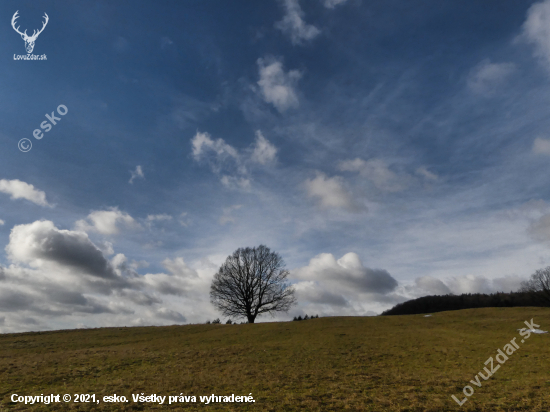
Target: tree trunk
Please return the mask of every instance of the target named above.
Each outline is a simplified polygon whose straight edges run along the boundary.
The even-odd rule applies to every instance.
[[[255,319],[256,316],[255,316],[251,314],[247,314],[248,322],[249,323],[254,323]]]

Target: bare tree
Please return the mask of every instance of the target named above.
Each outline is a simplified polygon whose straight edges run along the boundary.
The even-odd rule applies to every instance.
[[[520,292],[529,292],[543,300],[550,305],[550,265],[544,269],[539,269],[532,275],[530,279],[521,283]]]
[[[227,317],[246,317],[249,323],[253,323],[258,315],[280,311],[287,312],[295,302],[294,290],[286,281],[289,273],[282,258],[277,254],[264,245],[252,248],[240,248],[227,258],[214,277],[211,285],[210,296],[212,304]]]

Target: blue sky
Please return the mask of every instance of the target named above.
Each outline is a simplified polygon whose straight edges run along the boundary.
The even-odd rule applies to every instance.
[[[3,1],[0,7],[2,101],[0,143],[0,332],[123,325],[153,325],[202,322],[219,316],[209,303],[208,291],[214,272],[236,248],[264,244],[284,257],[300,302],[290,313],[258,319],[266,321],[287,319],[296,315],[373,315],[407,299],[430,294],[511,291],[537,269],[550,265],[550,115],[550,1],[495,1],[475,2],[331,0],[202,1],[62,2]],[[19,10],[16,26],[30,34],[42,27],[44,12],[50,19],[36,41],[32,54],[48,56],[42,61],[20,60],[13,56],[27,55],[24,41],[9,23]],[[39,140],[32,135],[52,113],[61,119]],[[18,142],[26,137],[33,144],[30,152],[19,151]],[[62,116],[56,113],[61,104],[69,110]]]

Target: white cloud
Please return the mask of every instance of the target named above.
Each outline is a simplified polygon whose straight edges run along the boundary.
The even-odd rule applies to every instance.
[[[527,280],[522,276],[513,275],[510,275],[499,278],[491,279],[492,287],[492,291],[502,292],[506,292],[517,291],[520,289],[522,281]]]
[[[113,244],[111,242],[107,241],[102,241],[97,244],[97,247],[101,250],[104,255],[108,256],[114,254]]]
[[[242,157],[234,147],[226,143],[223,139],[219,138],[215,140],[207,133],[197,132],[191,141],[193,158],[197,161],[206,160],[214,173],[220,176],[221,183],[227,188],[234,189],[248,190],[250,187],[250,180],[248,177],[248,172],[245,166]]]
[[[167,222],[172,220],[174,218],[170,215],[166,214],[158,214],[154,215],[148,215],[145,220],[144,224],[150,229],[152,228],[155,222]],[[149,245],[150,246],[154,245],[154,243],[149,243],[145,246]],[[159,242],[160,245],[163,242]]]
[[[5,223],[5,221],[1,219],[0,220],[0,226],[4,225]]]
[[[324,0],[324,6],[327,8],[335,8],[335,6],[345,3],[348,0]]]
[[[295,89],[296,84],[303,74],[297,70],[291,70],[286,74],[284,70],[282,61],[271,57],[263,59],[261,58],[256,61],[259,67],[259,74],[260,80],[257,82],[260,87],[261,95],[266,102],[273,104],[278,111],[282,113],[291,108],[299,107],[299,101]]]
[[[298,0],[281,0],[285,10],[285,14],[282,20],[276,23],[275,22],[275,27],[291,38],[292,44],[296,45],[300,45],[307,41],[311,40],[320,34],[321,31],[314,26],[306,23],[303,19],[304,13],[301,8]]]
[[[184,322],[186,322],[187,318],[177,311],[176,311],[166,308],[162,308],[156,309],[153,313],[153,317],[161,318],[166,320],[173,321],[178,324],[180,324]]]
[[[526,228],[531,220],[540,229],[540,240],[550,241],[550,218],[542,219],[550,210],[548,204],[539,200],[533,200],[516,209],[478,215],[452,216],[453,209],[447,206],[443,208],[438,204],[432,206],[451,215],[439,216],[433,213],[433,208],[425,215],[426,219],[413,223],[395,222],[404,227],[388,236],[381,230],[371,231],[369,237],[381,236],[376,241],[376,253],[370,253],[371,267],[384,267],[400,283],[394,291],[373,295],[359,295],[324,284],[323,288],[311,278],[298,279],[302,301],[294,315],[318,311],[326,315],[361,315],[371,311],[380,312],[406,300],[428,295],[506,292],[517,290],[521,282],[538,268],[550,265],[547,243],[535,243],[526,235]],[[464,194],[458,193],[447,201],[459,204]],[[330,258],[328,263],[319,267],[334,267],[334,259]],[[320,304],[321,296],[333,303],[324,305]],[[375,226],[378,217],[371,220]],[[331,236],[331,232],[326,231],[326,236]]]
[[[465,293],[490,293],[490,287],[488,279],[484,277],[478,276],[468,275],[462,277],[454,278],[447,281],[450,285],[452,290],[456,291],[460,294]]]
[[[429,171],[425,166],[422,166],[418,168],[417,167],[416,174],[421,176],[430,181],[435,181],[439,179],[438,175]]]
[[[533,146],[532,151],[536,154],[550,155],[550,140],[546,139],[538,138],[536,138],[533,143]]]
[[[247,178],[231,176],[227,175],[222,175],[220,181],[226,188],[231,189],[237,189],[245,191],[249,191],[251,188],[251,180]]]
[[[356,211],[360,208],[355,203],[350,193],[346,188],[343,180],[341,177],[337,176],[330,178],[325,175],[325,174],[318,172],[316,177],[313,179],[306,179],[305,184],[306,192],[309,197],[316,198],[319,202],[320,206],[324,208],[340,208],[352,211]]]
[[[148,215],[146,219],[149,222],[158,221],[162,221],[171,220],[173,217],[167,214],[158,214],[156,215]]]
[[[256,141],[249,147],[242,150],[241,153],[235,148],[227,143],[221,138],[215,140],[207,133],[198,132],[191,140],[193,157],[197,161],[205,159],[210,166],[213,172],[220,177],[220,182],[226,187],[230,189],[235,189],[246,191],[250,191],[252,179],[246,165],[259,164],[264,166],[275,161],[277,150],[275,146],[266,139],[260,131],[256,131]]]
[[[424,276],[419,278],[415,279],[416,286],[424,291],[429,295],[444,295],[452,293],[448,286],[446,285],[440,280],[430,276]]]
[[[237,150],[220,138],[214,141],[206,131],[205,133],[197,132],[191,141],[195,160],[200,160],[207,152],[214,152],[218,159],[228,158],[239,159],[239,156]]]
[[[105,235],[113,235],[118,234],[120,230],[119,226],[122,225],[128,228],[138,228],[139,225],[128,213],[120,211],[115,207],[109,210],[95,211],[91,212],[86,219],[80,220],[75,223],[77,229],[85,231],[95,231]]]
[[[190,223],[190,219],[185,217],[189,214],[186,212],[182,212],[179,217],[178,220],[178,221],[182,226],[187,227]]]
[[[174,42],[168,37],[162,37],[160,43],[161,45],[161,49],[164,50],[168,48],[170,46],[174,44]]]
[[[145,249],[156,249],[160,248],[164,244],[162,241],[158,240],[157,241],[153,241],[146,243],[143,245],[141,246]]]
[[[531,222],[535,222],[542,216],[550,212],[549,206],[542,201],[532,201],[513,209],[470,213],[459,212],[465,198],[471,196],[478,196],[486,188],[481,188],[473,193],[461,192],[454,193],[443,203],[437,201],[429,207],[420,220],[404,224],[400,222],[395,224],[402,226],[386,239],[386,244],[374,259],[378,265],[384,265],[391,273],[401,274],[400,280],[409,280],[428,275],[441,280],[451,277],[460,277],[468,275],[481,276],[491,279],[514,274],[525,276],[539,267],[550,264],[547,243],[535,242],[526,230]],[[386,235],[380,231],[382,237]]]
[[[180,257],[171,260],[166,258],[163,262],[163,266],[168,270],[169,274],[162,273],[158,274],[147,274],[139,277],[138,281],[143,284],[159,293],[166,295],[184,296],[193,292],[193,288],[200,280],[199,276],[196,270],[189,268],[182,258]]]
[[[528,232],[532,238],[538,241],[543,242],[550,242],[550,214],[545,214],[529,225]]]
[[[198,276],[195,270],[188,267],[183,258],[179,257],[172,260],[166,258],[163,262],[163,266],[169,271],[171,275],[178,277],[191,278],[195,278]]]
[[[472,69],[467,80],[467,85],[471,91],[477,94],[488,96],[493,95],[496,91],[516,69],[515,65],[512,63],[491,63],[489,59],[486,59]]]
[[[387,271],[379,269],[372,269],[365,267],[356,253],[351,252],[346,254],[337,260],[331,253],[322,253],[311,259],[308,265],[292,272],[293,278],[330,284],[332,285],[326,289],[334,291],[346,289],[358,293],[380,293],[384,294],[392,291],[397,287],[398,283]]]
[[[210,265],[206,268],[193,269],[180,257],[161,261],[167,273],[139,274],[138,269],[148,266],[148,262],[130,260],[120,252],[109,260],[105,258],[100,248],[93,243],[84,232],[58,229],[51,221],[43,220],[16,226],[12,229],[6,250],[7,256],[12,263],[7,267],[0,267],[0,332],[73,328],[83,324],[89,327],[130,325],[136,318],[143,325],[161,325],[186,322],[187,320],[203,322],[207,316],[217,315],[209,303],[208,292],[212,276],[216,268]],[[112,244],[105,245],[112,252]]]
[[[452,278],[445,280],[453,294],[474,293],[488,293],[517,291],[523,278],[516,276],[509,276],[501,278],[491,279],[481,276],[468,275],[460,277]]]
[[[337,260],[331,253],[322,253],[311,259],[308,265],[291,271],[291,276],[298,300],[298,307],[292,311],[296,314],[303,313],[320,313],[324,315],[365,315],[374,314],[373,309],[380,310],[380,303],[396,303],[405,299],[403,298],[397,299],[392,295],[398,286],[397,281],[385,270],[365,267],[356,253],[348,253]]]
[[[416,279],[412,285],[410,282],[405,282],[397,288],[397,293],[403,297],[403,300],[414,299],[424,296],[453,294],[456,295],[472,293],[492,294],[498,292],[506,292],[517,291],[525,277],[514,275],[509,275],[495,278],[491,278],[484,276],[468,274],[441,279],[436,278],[432,276],[423,276]]]
[[[276,157],[277,151],[276,147],[267,140],[259,130],[256,133],[256,140],[254,144],[252,153],[251,157],[251,161],[264,165],[275,161]]]
[[[207,291],[212,274],[202,275],[187,265],[181,257],[166,259],[162,262],[168,273],[139,275],[137,269],[148,266],[148,261],[129,261],[121,252],[108,261],[84,232],[57,229],[52,221],[37,221],[31,224],[16,226],[12,231],[6,252],[13,264],[6,268],[0,267],[0,274],[3,281],[0,287],[0,314],[7,313],[10,320],[9,325],[0,325],[0,330],[27,330],[29,326],[21,322],[20,316],[31,314],[35,317],[33,324],[40,329],[47,329],[51,321],[58,322],[63,318],[70,327],[75,327],[79,319],[86,319],[86,324],[105,325],[104,321],[111,322],[115,319],[127,325],[140,313],[148,324],[166,324],[165,320],[184,322],[187,318],[170,306],[182,308],[172,297],[188,296],[189,303],[185,309],[207,304],[201,296],[192,295],[197,291],[207,296]],[[198,311],[201,319],[210,309],[206,307]],[[105,313],[118,316],[101,317]],[[144,312],[140,307],[150,307]]]
[[[385,161],[381,159],[372,159],[365,161],[359,158],[355,159],[341,162],[339,166],[339,170],[359,173],[360,176],[365,178],[372,182],[376,188],[383,191],[392,192],[396,192],[404,190],[411,184],[411,176],[404,174],[399,175],[389,169],[389,168]]]
[[[11,180],[2,179],[0,182],[0,192],[4,193],[9,194],[11,199],[25,199],[30,201],[38,205],[52,207],[46,200],[46,196],[45,192],[35,189],[33,185],[24,182],[17,179]]]
[[[139,165],[137,165],[135,171],[130,171],[131,175],[131,179],[129,181],[130,184],[133,184],[133,180],[137,178],[144,178],[144,174],[141,166]]]
[[[339,307],[344,307],[349,305],[349,303],[343,295],[326,290],[319,286],[317,282],[313,281],[302,281],[293,285],[297,295],[302,302],[309,302],[317,304]]]
[[[232,206],[227,208],[223,208],[223,213],[219,220],[220,225],[224,225],[228,223],[233,223],[235,222],[235,218],[232,214],[233,211],[238,210],[243,206],[241,205],[234,205]]]
[[[542,2],[536,3],[531,6],[528,11],[526,20],[523,25],[523,30],[522,37],[535,46],[535,55],[543,60],[550,70],[550,0],[547,0]]]
[[[6,247],[7,256],[11,261],[25,264],[35,268],[50,269],[55,272],[54,277],[59,280],[66,275],[73,277],[79,274],[91,276],[96,279],[100,279],[122,283],[113,268],[96,245],[91,242],[86,233],[78,231],[60,230],[50,221],[44,220],[34,222],[30,224],[18,225],[13,228],[10,234],[9,243]]]

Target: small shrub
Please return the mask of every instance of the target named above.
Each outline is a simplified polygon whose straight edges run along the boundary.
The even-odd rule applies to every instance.
[[[208,320],[207,319],[206,324],[211,324],[210,320]]]
[[[220,324],[221,322],[219,318],[218,318],[214,320],[213,319],[212,324]]]
[[[300,321],[302,321],[303,320],[301,316],[298,316],[297,320]]]
[[[231,319],[228,319],[226,323],[227,324],[232,324],[232,323]]]
[[[306,314],[304,318],[304,320],[309,320],[310,319],[307,314]]]
[[[297,321],[297,317],[295,316],[293,319],[293,321]]]

